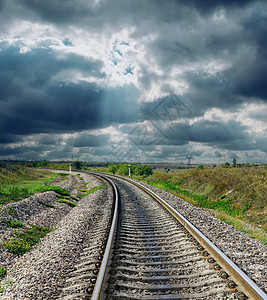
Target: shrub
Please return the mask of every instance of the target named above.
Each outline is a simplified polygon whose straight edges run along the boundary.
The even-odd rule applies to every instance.
[[[78,170],[81,170],[82,166],[82,163],[79,161],[74,161],[73,163],[73,167]]]
[[[139,176],[148,176],[153,174],[153,168],[147,165],[137,165],[134,169],[133,174]]]
[[[111,164],[110,166],[109,164],[108,171],[110,173],[115,174],[117,170],[117,165]]]

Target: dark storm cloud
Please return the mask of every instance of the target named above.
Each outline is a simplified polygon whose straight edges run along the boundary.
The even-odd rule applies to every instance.
[[[224,0],[210,1],[185,0],[153,1],[146,1],[145,3],[141,0],[132,1],[118,0],[99,1],[96,5],[87,1],[81,0],[65,0],[64,2],[57,0],[50,2],[39,0],[17,0],[16,2],[22,7],[31,11],[47,22],[64,23],[68,23],[69,24],[73,22],[82,24],[84,23],[97,26],[97,22],[99,22],[98,27],[102,28],[107,23],[117,26],[120,24],[127,22],[127,24],[136,24],[136,19],[140,20],[144,19],[148,20],[153,19],[159,19],[165,22],[172,22],[181,16],[181,11],[186,7],[200,11],[202,13],[209,13],[215,9],[224,7],[231,8],[240,8],[255,1],[251,0],[227,1]]]
[[[102,135],[84,134],[80,134],[78,137],[74,138],[72,138],[67,141],[68,145],[70,145],[74,147],[101,147],[107,145],[109,141],[109,135]]]
[[[254,138],[244,131],[248,128],[237,121],[231,121],[227,122],[217,121],[200,120],[191,125],[187,123],[183,124],[177,124],[174,128],[174,130],[169,132],[169,138],[165,143],[172,145],[177,145],[186,144],[189,142],[195,142],[208,145],[209,146],[217,146],[224,149],[240,150],[256,149],[251,143]],[[173,132],[172,136],[171,132]]]
[[[43,19],[49,22],[63,23],[68,22],[68,23],[84,17],[90,17],[90,8],[86,5],[85,1],[75,0],[64,0],[63,2],[59,0],[55,0],[52,2],[48,2],[40,0],[19,0],[18,3],[28,9],[33,11],[39,15]]]
[[[142,48],[144,58],[136,57],[137,68],[125,67],[125,75],[132,74],[144,91],[151,91],[154,85],[160,90],[160,94],[181,93],[173,88],[173,81],[187,86],[179,97],[186,107],[176,119],[185,122],[176,125],[172,132],[169,127],[164,138],[159,144],[164,148],[161,153],[153,150],[154,145],[150,145],[149,150],[155,157],[188,151],[189,142],[236,151],[259,149],[266,152],[266,143],[263,139],[247,134],[248,128],[235,121],[196,121],[192,124],[184,120],[204,116],[206,112],[213,108],[219,108],[225,114],[238,112],[247,103],[256,105],[267,100],[266,78],[267,64],[267,46],[266,37],[267,31],[266,4],[262,1],[185,0],[151,1],[138,0],[134,1],[116,0],[95,1],[77,0],[54,1],[30,0],[16,0],[6,1],[0,0],[0,32],[9,32],[5,39],[12,40],[12,26],[22,20],[33,22],[33,31],[38,31],[38,25],[49,25],[47,40],[42,27],[38,42],[26,53],[20,53],[19,46],[24,46],[24,37],[16,33],[18,42],[0,44],[0,155],[19,155],[24,153],[28,158],[35,153],[44,154],[48,151],[47,158],[62,158],[69,155],[73,151],[86,154],[87,148],[93,148],[91,154],[108,155],[109,150],[104,147],[113,138],[108,135],[94,135],[81,133],[86,130],[104,128],[112,125],[127,136],[135,128],[138,117],[137,104],[140,93],[134,85],[109,88],[100,86],[99,82],[106,82],[109,75],[102,72],[108,70],[106,57],[95,60],[72,54],[63,53],[63,47],[67,52],[80,50],[74,36],[73,29],[80,34],[84,31],[101,36],[101,43],[113,43],[108,38],[125,29],[131,41],[136,42],[135,49],[127,55],[135,62],[134,50],[138,51]],[[163,102],[163,98],[155,98],[153,102],[140,104],[142,119],[157,123],[159,118],[154,109]],[[24,136],[36,134],[36,146],[12,148],[6,144],[21,142]],[[170,121],[176,121],[168,113],[161,117],[161,125],[155,131],[155,141]],[[53,30],[62,33],[62,44],[52,48]],[[63,145],[60,133],[78,133],[77,138],[69,138],[67,147]],[[91,83],[74,80],[76,74],[82,74],[86,78],[94,78]],[[26,40],[33,38],[23,23],[22,30]],[[114,46],[112,50],[119,54],[123,63],[126,56]],[[124,40],[130,50],[130,41]],[[118,124],[129,124],[120,128]],[[258,118],[255,114],[250,118]],[[264,121],[264,115],[259,118]],[[203,153],[200,149],[198,155]]]
[[[0,13],[4,7],[6,0],[0,0]]]
[[[4,134],[0,134],[0,144],[4,144],[15,143],[21,141],[22,141],[22,137],[13,135]]]
[[[37,140],[39,145],[55,145],[59,144],[62,140],[62,138],[52,135],[44,134],[46,135],[42,135],[36,138],[35,136],[35,140]]]
[[[231,121],[227,122],[219,121],[200,120],[192,124],[187,123],[179,123],[170,125],[168,122],[162,122],[144,123],[138,125],[138,135],[139,139],[135,138],[136,131],[133,125],[125,125],[121,132],[129,132],[128,139],[141,149],[147,151],[151,151],[155,145],[176,146],[184,146],[192,142],[198,143],[209,146],[216,146],[223,149],[234,150],[252,150],[256,149],[256,145],[254,141],[254,137],[246,132],[247,127],[236,121]],[[151,143],[147,144],[143,141],[151,139]],[[153,135],[153,139],[150,135],[151,131]],[[153,140],[156,142],[153,144]]]
[[[111,88],[107,90],[98,88],[96,84],[82,82],[75,84],[69,84],[62,82],[53,82],[52,77],[62,71],[67,72],[72,70],[76,70],[98,77],[102,77],[105,75],[99,71],[102,65],[99,61],[88,61],[81,57],[73,55],[67,55],[65,58],[57,59],[56,54],[47,49],[35,50],[21,54],[17,48],[6,46],[0,53],[0,133],[11,134],[22,134],[62,132],[105,127],[113,123],[127,122],[131,122],[136,119],[135,112],[135,88],[131,86],[123,88]]]

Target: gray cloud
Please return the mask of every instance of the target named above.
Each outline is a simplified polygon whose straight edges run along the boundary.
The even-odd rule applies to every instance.
[[[97,61],[88,61],[82,58],[71,55],[64,59],[57,60],[55,54],[51,53],[47,50],[36,50],[24,54],[20,54],[17,48],[7,47],[0,54],[0,132],[8,134],[24,134],[56,132],[63,132],[105,127],[113,123],[130,122],[136,120],[136,92],[134,86],[130,86],[122,88],[115,88],[103,89],[94,84],[84,82],[74,83],[55,82],[51,81],[51,77],[62,71],[68,72],[70,68],[80,70],[101,77],[105,76],[99,70],[102,65]]]
[[[258,134],[248,133],[249,128],[230,117],[227,121],[194,120],[195,117],[203,117],[210,109],[217,108],[226,115],[239,112],[246,104],[263,105],[267,99],[266,89],[267,53],[266,31],[267,23],[265,1],[237,1],[209,0],[128,1],[123,0],[90,2],[83,0],[66,1],[16,0],[8,1],[0,0],[0,28],[4,42],[0,42],[0,155],[5,156],[9,155],[30,157],[39,154],[51,159],[69,157],[73,151],[84,157],[90,147],[90,155],[108,157],[111,149],[106,142],[114,142],[115,146],[117,142],[110,134],[85,134],[84,131],[103,129],[112,126],[121,133],[121,139],[130,134],[140,120],[145,120],[159,124],[155,108],[165,99],[154,92],[154,87],[159,90],[159,94],[176,93],[187,108],[172,119],[169,114],[161,115],[160,131],[155,130],[150,140],[159,141],[157,145],[149,145],[148,150],[155,159],[172,153],[172,157],[179,157],[179,153],[186,150],[190,143],[232,151],[259,151],[266,152],[266,142]],[[90,33],[90,38],[85,42],[91,44],[95,35],[99,35],[98,44],[105,54],[109,55],[105,46],[112,42],[108,38],[114,34],[120,33],[123,29],[128,33],[129,37],[135,44],[125,57],[114,45],[113,50],[120,55],[125,68],[124,76],[133,75],[133,84],[107,84],[110,74],[107,59],[99,56],[98,60],[80,55],[70,53],[77,46],[71,37],[80,32],[82,38],[83,32]],[[48,25],[49,37],[41,36],[37,44],[24,54],[20,48],[28,38],[25,28],[26,37],[17,33],[16,40],[12,38],[12,29],[20,21],[34,22],[33,29],[38,37],[38,25]],[[36,136],[36,146],[20,146],[11,148],[10,144],[18,144],[23,142],[24,137],[31,137]],[[69,138],[67,147],[62,144],[61,133],[76,133],[76,138]],[[53,29],[62,35],[62,45],[53,46]],[[265,121],[265,116],[256,112],[251,114],[249,118]],[[140,102],[141,97],[148,92],[153,95],[149,102]],[[182,83],[187,87],[181,92],[176,89],[175,83]],[[157,139],[168,126],[167,138]],[[205,155],[205,150],[193,149],[196,155]],[[172,121],[180,121],[171,132],[170,127]],[[130,57],[131,63],[125,63],[126,57]],[[82,82],[81,77],[88,78]],[[161,150],[155,148],[160,145]]]
[[[74,147],[96,147],[100,147],[105,146],[108,144],[109,140],[109,135],[101,135],[85,134],[81,134],[76,138],[72,138],[67,141],[68,145],[72,145]]]

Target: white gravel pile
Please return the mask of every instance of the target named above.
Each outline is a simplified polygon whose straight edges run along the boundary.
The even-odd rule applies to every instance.
[[[0,295],[0,299],[57,299],[62,290],[69,275],[74,270],[73,267],[79,260],[80,253],[84,247],[88,246],[86,241],[94,231],[95,224],[100,220],[106,205],[112,198],[112,192],[108,189],[102,189],[81,199],[76,207],[71,210],[56,226],[56,230],[49,233],[35,249],[21,257],[17,258],[11,269],[9,269],[6,277],[1,283],[1,287],[5,289]],[[91,187],[107,183],[95,177],[88,175],[82,175],[87,182],[90,182]],[[50,208],[50,213],[54,210]]]

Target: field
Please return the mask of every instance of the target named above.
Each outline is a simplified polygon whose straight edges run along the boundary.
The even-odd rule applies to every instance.
[[[0,206],[11,202],[15,202],[34,194],[34,193],[57,189],[57,192],[61,192],[59,187],[56,187],[50,184],[58,178],[64,176],[64,174],[54,173],[43,171],[38,170],[33,168],[25,167],[18,164],[9,164],[0,162]]]
[[[192,204],[212,211],[215,216],[243,231],[248,233],[252,237],[260,239],[263,243],[267,243],[266,235],[267,225],[267,167],[245,167],[239,168],[235,167],[217,167],[215,168],[206,168],[182,170],[167,173],[165,172],[155,172],[152,176],[145,178],[138,178],[145,182],[163,189],[172,193]]]
[[[267,245],[267,166],[257,166],[227,167],[223,166],[214,168],[209,167],[205,167],[189,169],[175,169],[167,168],[155,169],[153,175],[147,176],[135,176],[136,178],[170,192],[196,206],[211,210],[213,215],[227,223],[248,234],[252,237],[260,240]],[[10,202],[17,201],[35,193],[56,188],[51,183],[60,176],[63,178],[64,174],[46,172],[31,167],[27,167],[16,164],[5,164],[0,161],[0,206]],[[109,168],[99,168],[95,171],[108,172]],[[67,167],[67,164],[57,164],[58,168]],[[119,174],[119,169],[114,172]]]

